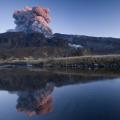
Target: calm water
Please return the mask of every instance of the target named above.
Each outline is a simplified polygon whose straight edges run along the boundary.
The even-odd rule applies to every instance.
[[[65,75],[55,74],[43,72],[30,72],[26,70],[11,70],[13,71],[7,70],[8,71],[0,71],[0,120],[120,120],[120,77],[99,76],[75,75]]]

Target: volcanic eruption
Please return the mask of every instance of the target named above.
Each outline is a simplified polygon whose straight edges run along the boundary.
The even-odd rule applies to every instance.
[[[49,26],[50,20],[51,22],[49,14],[49,9],[43,8],[45,7],[38,6],[32,7],[26,6],[24,9],[20,10],[16,10],[13,15],[14,20],[15,18],[16,29],[15,27],[15,32],[23,32],[27,33],[38,32],[42,33],[46,36],[44,37],[48,37],[52,35],[52,31]]]

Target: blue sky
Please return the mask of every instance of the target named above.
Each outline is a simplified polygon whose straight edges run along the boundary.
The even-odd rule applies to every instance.
[[[12,17],[13,12],[17,9],[21,9],[25,6],[32,6],[41,5],[50,9],[50,13],[52,18],[52,22],[50,25],[54,33],[56,32],[68,34],[90,35],[93,36],[101,36],[116,37],[120,37],[120,0],[0,0],[0,11],[1,15],[0,20],[0,31],[1,33],[7,31],[5,30],[13,28],[15,27],[14,20]]]

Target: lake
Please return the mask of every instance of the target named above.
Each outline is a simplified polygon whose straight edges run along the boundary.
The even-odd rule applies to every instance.
[[[45,71],[32,70],[22,69],[14,69],[12,70],[8,69],[0,70],[0,120],[120,120],[120,79],[119,75],[103,74],[89,74],[84,72],[80,74],[67,73],[63,72]]]

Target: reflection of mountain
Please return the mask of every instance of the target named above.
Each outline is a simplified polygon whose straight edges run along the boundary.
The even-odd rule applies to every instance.
[[[16,108],[18,112],[25,112],[28,116],[44,114],[50,112],[52,109],[52,98],[51,94],[53,91],[54,87],[58,87],[67,85],[72,84],[77,84],[95,81],[100,80],[104,80],[106,77],[86,76],[81,76],[83,75],[78,76],[68,75],[54,74],[47,72],[37,72],[25,70],[20,69],[22,70],[4,70],[0,71],[0,90],[3,90],[12,91],[12,93],[16,93],[18,96],[18,98]]]
[[[18,112],[24,112],[30,116],[37,114],[38,115],[47,113],[51,111],[52,109],[52,97],[50,95],[53,90],[53,86],[54,88],[53,84],[45,84],[47,85],[43,88],[39,90],[33,91],[21,91],[17,92],[17,93],[19,97],[17,101],[17,105],[16,108]]]
[[[46,86],[47,83],[51,82],[56,86],[62,86],[72,84],[83,83],[90,82],[98,80],[103,80],[107,77],[103,76],[90,76],[86,74],[87,75],[82,75],[76,76],[68,74],[70,75],[68,75],[62,74],[64,75],[58,74],[54,74],[47,72],[37,72],[25,70],[19,70],[14,69],[16,70],[4,70],[0,71],[0,88],[1,90],[16,91],[24,91],[33,90],[37,90]]]

